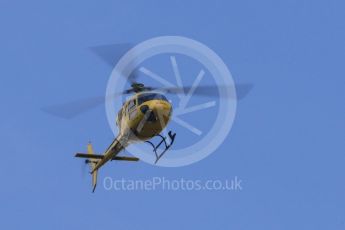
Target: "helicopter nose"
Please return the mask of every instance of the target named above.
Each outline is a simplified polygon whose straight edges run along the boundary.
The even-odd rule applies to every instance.
[[[156,117],[160,119],[165,119],[169,117],[170,117],[171,111],[171,107],[166,104],[160,103],[158,103],[154,105],[153,106],[152,110],[154,111]]]
[[[169,106],[167,104],[161,103],[156,103],[154,106],[153,110],[156,112],[159,112],[164,114],[168,109],[169,111]]]

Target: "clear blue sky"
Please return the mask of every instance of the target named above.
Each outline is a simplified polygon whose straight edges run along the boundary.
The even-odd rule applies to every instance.
[[[345,81],[345,5],[343,1],[266,0],[218,1],[36,1],[0,0],[0,36],[1,116],[0,217],[2,229],[222,229],[314,229],[345,229],[345,184],[344,175],[345,147],[344,143],[345,129],[344,91]],[[232,131],[224,143],[213,155],[191,166],[179,168],[159,168],[141,162],[137,164],[114,162],[103,169],[100,176],[134,178],[149,178],[153,176],[164,176],[168,178],[231,178],[238,175],[243,181],[243,191],[237,192],[124,192],[106,191],[100,186],[95,194],[90,193],[89,177],[81,178],[80,161],[72,157],[75,152],[84,150],[88,140],[92,140],[98,152],[106,148],[113,137],[102,106],[71,120],[63,120],[41,112],[40,107],[92,96],[103,95],[111,69],[88,50],[89,46],[121,42],[138,42],[160,35],[178,35],[193,38],[206,44],[219,54],[230,68],[235,81],[252,83],[256,86],[245,99],[239,102],[236,118]]]

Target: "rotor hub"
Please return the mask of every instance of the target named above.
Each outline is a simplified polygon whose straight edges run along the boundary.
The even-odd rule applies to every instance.
[[[131,85],[135,93],[136,92],[140,92],[144,90],[145,88],[144,84],[140,83],[132,83],[132,85]]]

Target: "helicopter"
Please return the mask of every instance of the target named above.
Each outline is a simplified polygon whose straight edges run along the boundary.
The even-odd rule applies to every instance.
[[[125,78],[130,84],[130,88],[114,95],[107,95],[106,98],[111,100],[120,95],[131,95],[123,104],[116,117],[116,125],[118,128],[118,134],[103,154],[95,154],[91,142],[87,146],[87,153],[76,153],[74,157],[86,159],[84,163],[89,165],[92,178],[92,192],[95,191],[97,184],[98,170],[109,161],[117,160],[122,161],[139,161],[139,158],[128,156],[119,156],[120,152],[126,149],[129,145],[145,142],[151,145],[156,159],[154,163],[158,162],[171,147],[175,140],[177,134],[170,130],[165,137],[161,134],[171,120],[173,113],[173,106],[171,102],[167,97],[168,94],[180,94],[185,95],[192,90],[194,95],[213,97],[222,97],[219,93],[219,88],[233,89],[235,86],[223,86],[207,85],[195,87],[191,86],[169,87],[155,87],[147,86],[137,81],[138,76],[138,71],[134,71],[132,75]],[[67,119],[72,118],[81,113],[104,102],[104,97],[96,97],[65,104],[42,108],[42,110],[52,115]],[[236,84],[236,91],[237,99],[242,99],[252,88],[252,84]],[[111,67],[114,62],[112,55],[120,52],[111,52],[107,54],[112,47],[106,46],[101,48],[100,51],[105,50],[106,54],[101,56]],[[160,140],[156,145],[150,140],[157,136]],[[118,47],[127,49],[126,45],[119,45]],[[125,77],[123,73],[118,74]]]
[[[91,142],[87,147],[87,153],[77,153],[74,157],[82,158],[86,158],[85,163],[89,164],[92,177],[92,188],[94,193],[97,183],[98,170],[109,161],[115,160],[128,161],[140,161],[137,157],[118,156],[119,153],[131,144],[142,142],[148,142],[152,147],[156,158],[155,163],[157,163],[170,148],[175,141],[176,133],[169,131],[167,136],[163,137],[160,133],[164,130],[171,119],[173,112],[173,107],[171,103],[164,94],[181,94],[189,91],[193,87],[176,87],[158,88],[146,86],[144,84],[136,82],[134,79],[129,79],[131,83],[131,88],[124,91],[119,94],[133,94],[130,98],[124,102],[116,117],[116,124],[119,130],[118,135],[102,155],[95,154]],[[193,89],[196,95],[216,96],[217,86],[201,86],[197,89]],[[155,145],[152,141],[148,141],[154,137],[160,138],[159,143]],[[158,152],[160,146],[163,146],[163,150]]]
[[[98,155],[94,153],[91,143],[88,144],[87,153],[77,153],[74,157],[87,158],[85,163],[89,164],[91,170],[93,191],[94,193],[97,183],[97,177],[98,169],[102,167],[106,162],[113,160],[138,161],[139,159],[135,157],[130,157],[116,156],[130,144],[138,142],[148,141],[154,148],[156,155],[156,163],[171,146],[174,141],[176,134],[170,131],[169,136],[171,140],[170,144],[167,144],[166,137],[161,136],[160,134],[170,120],[172,113],[172,105],[162,93],[156,92],[150,87],[146,87],[141,83],[132,83],[132,88],[124,92],[123,94],[134,93],[132,97],[124,103],[122,107],[119,111],[116,120],[116,124],[119,129],[118,135],[106,150],[103,155]],[[159,135],[162,139],[159,145],[156,146],[147,140]],[[157,152],[158,147],[164,142],[165,144],[165,150],[159,156]],[[170,91],[174,89],[164,89]]]

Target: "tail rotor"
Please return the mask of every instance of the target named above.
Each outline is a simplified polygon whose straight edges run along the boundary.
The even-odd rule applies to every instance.
[[[92,192],[94,192],[97,185],[97,180],[98,170],[94,170],[99,160],[93,159],[91,160],[87,159],[86,158],[85,163],[89,164],[90,168],[90,170],[92,177],[92,188],[93,188]],[[87,147],[88,154],[94,154],[94,152],[91,143],[89,143]]]

